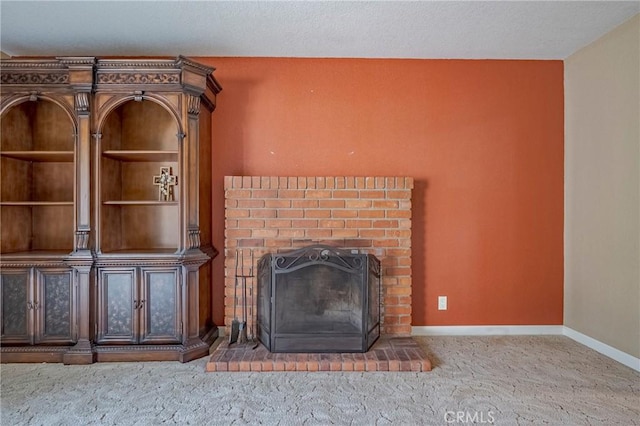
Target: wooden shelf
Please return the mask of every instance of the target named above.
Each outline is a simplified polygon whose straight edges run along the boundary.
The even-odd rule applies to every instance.
[[[73,206],[73,201],[1,201],[0,206]]]
[[[25,161],[48,162],[67,162],[72,163],[74,160],[74,151],[1,151],[0,156]]]
[[[140,150],[109,150],[103,152],[103,156],[111,159],[130,162],[178,162],[178,151]]]
[[[104,201],[102,205],[124,205],[153,206],[157,205],[162,206],[171,206],[178,205],[178,201],[153,201],[131,200],[112,200],[108,201]]]

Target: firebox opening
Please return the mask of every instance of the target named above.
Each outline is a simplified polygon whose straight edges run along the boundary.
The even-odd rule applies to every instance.
[[[356,254],[326,246],[312,246],[285,254],[265,255],[260,261],[258,271],[258,334],[263,344],[272,352],[365,352],[380,335],[380,263],[373,255]]]
[[[362,299],[357,276],[334,268],[322,265],[316,265],[303,268],[283,276],[278,280],[275,304],[284,308],[276,310],[277,316],[276,323],[278,327],[275,332],[286,333],[302,333],[312,329],[315,333],[362,333]]]

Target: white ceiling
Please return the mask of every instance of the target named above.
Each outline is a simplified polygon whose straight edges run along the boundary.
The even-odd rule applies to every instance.
[[[72,1],[16,1],[0,0],[1,27],[0,50],[10,55],[81,55],[96,56],[119,55],[146,55],[309,57],[518,59],[563,59],[640,12],[640,1],[356,1]]]

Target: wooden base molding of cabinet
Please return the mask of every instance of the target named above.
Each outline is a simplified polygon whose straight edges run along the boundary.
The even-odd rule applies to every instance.
[[[96,346],[95,353],[97,362],[123,362],[146,361],[179,361],[179,355],[183,348],[182,345],[120,345],[108,346]]]
[[[214,342],[219,336],[218,328],[214,327],[201,339],[195,339],[188,345],[184,349],[179,358],[180,362],[188,362],[195,359],[200,358],[204,356],[209,355],[210,349]]]
[[[67,352],[63,354],[62,362],[66,365],[84,365],[91,364],[95,362],[95,355],[93,352],[93,348],[89,340],[83,340],[78,342],[75,346],[71,347]]]
[[[96,362],[121,362],[144,361],[173,361],[188,362],[192,360],[200,358],[209,354],[210,348],[219,335],[217,327],[213,327],[202,339],[198,338],[190,341],[185,345],[97,345],[93,347]]]
[[[9,347],[3,346],[5,347],[0,348],[0,362],[5,363],[62,363],[64,355],[70,348],[69,346],[31,346]]]

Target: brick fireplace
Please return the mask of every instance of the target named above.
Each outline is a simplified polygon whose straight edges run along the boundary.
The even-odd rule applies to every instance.
[[[411,335],[411,194],[413,179],[409,177],[282,177],[260,176],[226,176],[225,181],[226,228],[225,233],[225,320],[227,335],[234,316],[236,254],[239,250],[244,253],[243,275],[250,271],[251,251],[254,261],[265,254],[292,250],[315,244],[324,244],[346,249],[355,249],[362,253],[372,254],[380,260],[382,277],[381,318],[382,335],[398,337]],[[255,312],[256,278],[248,278],[247,283],[248,303],[255,305],[248,312]],[[253,325],[249,317],[249,327]]]

